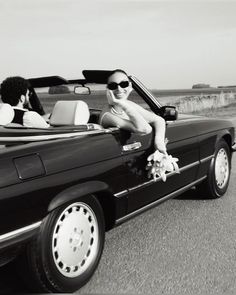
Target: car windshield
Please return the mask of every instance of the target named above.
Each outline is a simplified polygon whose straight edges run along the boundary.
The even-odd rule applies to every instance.
[[[75,87],[80,86],[82,89],[82,85],[77,84],[65,85],[54,86],[45,88],[36,88],[35,90],[43,106],[46,113],[51,113],[56,102],[60,100],[82,100],[87,103],[90,109],[94,109],[101,110],[107,105],[106,90],[106,84],[88,83],[83,86],[89,87],[90,93],[86,93],[86,94],[81,91],[81,94],[75,92]],[[130,95],[129,99],[134,101],[143,107],[149,110],[149,107],[140,95],[139,95],[134,89]]]

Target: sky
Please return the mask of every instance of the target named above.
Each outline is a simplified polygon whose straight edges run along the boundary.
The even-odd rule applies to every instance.
[[[206,83],[212,86],[227,85],[236,85],[236,1],[176,1],[122,0],[7,0],[0,0],[0,81],[9,76],[21,75],[26,78],[54,75],[60,75],[68,79],[79,78],[83,69],[111,69],[120,68],[133,75],[137,76],[148,88],[163,89],[191,88],[194,83]]]

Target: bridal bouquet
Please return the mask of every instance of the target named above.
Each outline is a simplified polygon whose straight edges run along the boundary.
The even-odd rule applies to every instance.
[[[157,150],[147,158],[148,163],[146,167],[147,171],[148,170],[148,176],[149,178],[153,177],[154,181],[156,181],[158,177],[161,177],[164,182],[166,181],[166,172],[173,172],[180,173],[179,168],[177,163],[179,158],[175,158],[170,155],[161,153]]]

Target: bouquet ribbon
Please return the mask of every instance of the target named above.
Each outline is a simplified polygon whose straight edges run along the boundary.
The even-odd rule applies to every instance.
[[[166,174],[167,172],[171,172],[180,173],[180,171],[177,163],[179,159],[175,158],[170,155],[162,153],[158,150],[157,150],[152,154],[148,156],[147,160],[148,162],[146,168],[148,171],[148,177],[151,178],[152,176],[155,182],[159,176],[165,183],[166,179]]]

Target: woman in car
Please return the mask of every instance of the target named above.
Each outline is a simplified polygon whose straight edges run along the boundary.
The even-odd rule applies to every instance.
[[[147,134],[151,132],[153,126],[155,134],[154,141],[154,146],[155,150],[159,150],[161,153],[166,154],[165,133],[165,120],[161,117],[145,109],[132,101],[128,100],[129,95],[132,90],[132,86],[126,73],[122,70],[118,69],[119,70],[114,70],[108,78],[107,83],[107,95],[108,105],[102,112],[100,118],[100,124],[104,127],[117,127],[136,133],[143,134]]]

